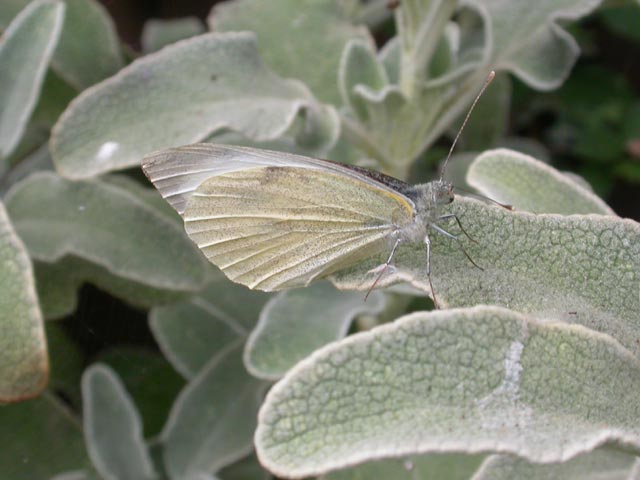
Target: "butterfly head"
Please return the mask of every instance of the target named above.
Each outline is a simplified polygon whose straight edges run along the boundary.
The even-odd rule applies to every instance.
[[[451,203],[454,199],[453,185],[449,182],[439,180],[415,186],[410,197],[414,200],[419,224],[425,225],[434,222],[440,214],[440,207]]]
[[[432,190],[431,190],[433,205],[445,205],[453,202],[454,198],[453,185],[449,182],[440,180],[438,181],[432,182]]]

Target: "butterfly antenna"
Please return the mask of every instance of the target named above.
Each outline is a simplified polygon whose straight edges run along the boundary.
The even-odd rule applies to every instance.
[[[447,164],[460,137],[469,119],[472,112],[480,98],[483,94],[486,89],[495,77],[495,71],[491,71],[488,75],[480,91],[474,100],[465,117],[463,122],[454,139],[451,146],[442,168],[441,172],[440,181],[442,181],[445,173]]]

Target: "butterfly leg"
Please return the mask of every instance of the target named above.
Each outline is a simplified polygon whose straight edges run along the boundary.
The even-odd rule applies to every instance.
[[[440,309],[435,293],[431,277],[430,266],[430,258],[431,242],[427,234],[424,239],[425,244],[426,248],[426,273],[433,299],[436,309]]]
[[[485,270],[477,264],[470,256],[463,247],[458,237],[450,233],[438,226],[434,224],[430,224],[429,226],[439,233],[455,241],[457,245],[470,262],[477,268],[482,271]]]
[[[396,240],[389,256],[385,263],[374,269],[374,271],[380,269],[380,272],[377,276],[375,280],[367,292],[364,299],[366,301],[368,297],[371,292],[375,287],[386,271],[389,267],[392,259],[400,242],[399,236]]]
[[[463,227],[457,215],[455,214],[448,214],[438,217],[438,220],[448,220],[452,218],[455,219],[460,229],[467,238],[471,241],[477,244],[478,242],[473,238],[469,235]]]

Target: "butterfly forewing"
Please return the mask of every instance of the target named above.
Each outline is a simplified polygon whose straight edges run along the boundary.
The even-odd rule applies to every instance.
[[[153,153],[146,157],[142,166],[144,172],[168,202],[182,215],[192,193],[207,179],[230,172],[244,170],[251,168],[271,166],[284,167],[297,167],[332,172],[350,177],[387,191],[392,195],[409,186],[401,181],[376,172],[324,160],[283,152],[278,152],[247,147],[200,143],[169,149]]]
[[[410,223],[413,218],[413,205],[404,196],[393,192],[385,186],[356,175],[348,176],[334,171],[292,166],[265,166],[227,172],[212,177],[203,182],[189,197],[183,214],[186,231],[212,262],[218,266],[233,280],[253,288],[272,290],[305,285],[316,278],[328,275],[389,248],[389,237],[398,229]]]

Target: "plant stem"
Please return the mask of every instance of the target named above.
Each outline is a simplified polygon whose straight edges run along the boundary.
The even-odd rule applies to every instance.
[[[432,0],[429,6],[429,10],[423,15],[419,24],[410,26],[408,22],[403,22],[401,16],[395,17],[398,19],[397,28],[401,32],[402,44],[402,50],[400,80],[400,87],[407,98],[412,99],[415,93],[416,84],[428,77],[428,68],[439,41],[442,36],[446,26],[457,7],[457,0]],[[415,31],[402,32],[406,29],[410,30],[416,27]],[[409,10],[405,15],[410,15]]]

